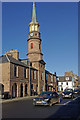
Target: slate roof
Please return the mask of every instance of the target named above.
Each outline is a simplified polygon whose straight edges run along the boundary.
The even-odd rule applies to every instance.
[[[58,83],[59,82],[61,82],[72,81],[72,77],[70,76],[68,76],[64,77],[66,76],[62,76],[58,77],[59,79]],[[66,77],[70,77],[69,78],[69,80],[66,80]]]
[[[39,62],[45,65],[46,63],[45,64],[44,60],[40,60]]]
[[[9,55],[3,55],[1,56],[0,57],[0,63],[7,63],[8,62],[20,65],[24,66],[28,66],[19,60],[16,60],[16,59]]]
[[[0,57],[0,63],[5,63],[9,62],[6,56],[7,55],[3,55],[1,56]]]
[[[20,61],[22,60],[17,60],[11,56],[9,55],[3,55],[1,56],[0,57],[0,63],[8,63],[9,62],[14,64],[19,65],[26,67],[30,67],[27,65],[23,62]],[[31,67],[31,68],[37,70],[35,68]]]

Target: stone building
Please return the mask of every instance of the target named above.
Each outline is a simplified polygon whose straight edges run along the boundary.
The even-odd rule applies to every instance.
[[[45,87],[46,91],[50,90],[51,91],[57,91],[57,78],[56,73],[54,74],[50,73],[49,71],[45,70]]]
[[[64,75],[65,76],[58,76],[58,91],[63,91],[67,88],[71,88],[74,89],[78,88],[78,76],[71,71],[66,71]]]
[[[53,90],[57,91],[57,78],[56,74],[50,73],[49,71],[45,70],[45,64],[46,64],[44,60],[43,59],[43,55],[41,51],[41,41],[39,29],[39,25],[40,25],[37,21],[36,14],[35,3],[33,3],[32,20],[29,25],[30,29],[28,36],[28,48],[27,59],[19,59],[19,53],[17,49],[15,50],[5,51],[5,54],[0,57],[0,67],[2,68],[0,72],[0,86],[2,86],[2,91],[0,92],[9,92],[10,96],[13,97],[20,97],[28,95],[32,95],[35,91],[38,94],[40,94],[42,91]]]
[[[2,67],[2,71],[1,73],[3,74],[0,74],[0,81],[2,78],[2,81],[1,81],[4,87],[4,91],[7,92],[9,92],[12,97],[19,97],[29,95],[31,95],[30,90],[35,89],[37,90],[38,82],[37,83],[38,75],[38,70],[30,66],[29,65],[29,61],[27,59],[23,60],[20,60],[18,57],[19,54],[17,50],[10,50],[12,51],[7,51],[6,50],[5,55],[1,56],[0,61],[0,67]],[[34,88],[29,88],[32,87],[32,86],[34,83]],[[30,84],[31,82],[31,86]]]

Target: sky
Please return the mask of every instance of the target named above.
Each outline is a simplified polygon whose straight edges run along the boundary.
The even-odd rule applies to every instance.
[[[45,67],[47,71],[54,73],[55,71],[57,75],[60,76],[64,75],[64,72],[67,71],[73,71],[73,73],[78,74],[78,3],[76,2],[36,2],[36,8],[37,20],[40,24],[39,30],[41,34],[41,40],[42,38],[41,47],[41,51],[43,54],[43,59],[46,63]],[[31,22],[32,16],[32,2],[4,2],[6,3],[2,3],[2,54],[6,53],[4,52],[13,49],[18,49],[19,53],[19,58],[22,59],[26,59],[27,57],[26,55],[28,51],[28,42],[27,42],[29,30],[29,23]]]

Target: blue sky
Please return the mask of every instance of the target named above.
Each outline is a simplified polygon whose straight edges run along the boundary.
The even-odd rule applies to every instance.
[[[40,24],[40,30],[42,42],[41,45],[43,56],[43,58],[46,63],[46,69],[53,73],[56,72],[58,76],[64,75],[65,70],[66,71],[70,71],[72,70],[75,74],[78,73],[78,3],[76,2],[37,2],[36,4],[37,20]],[[23,59],[23,58],[27,58],[26,55],[28,51],[28,44],[27,42],[29,30],[29,23],[31,22],[32,14],[32,2],[15,2],[11,3],[6,2],[8,3],[3,3],[2,10],[2,54],[6,53],[5,52],[5,51],[13,49],[18,49],[19,53],[19,57]]]

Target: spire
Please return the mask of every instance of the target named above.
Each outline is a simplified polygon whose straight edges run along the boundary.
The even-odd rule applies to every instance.
[[[36,13],[35,2],[33,2],[33,6],[32,17],[32,21],[33,23],[37,22]]]

